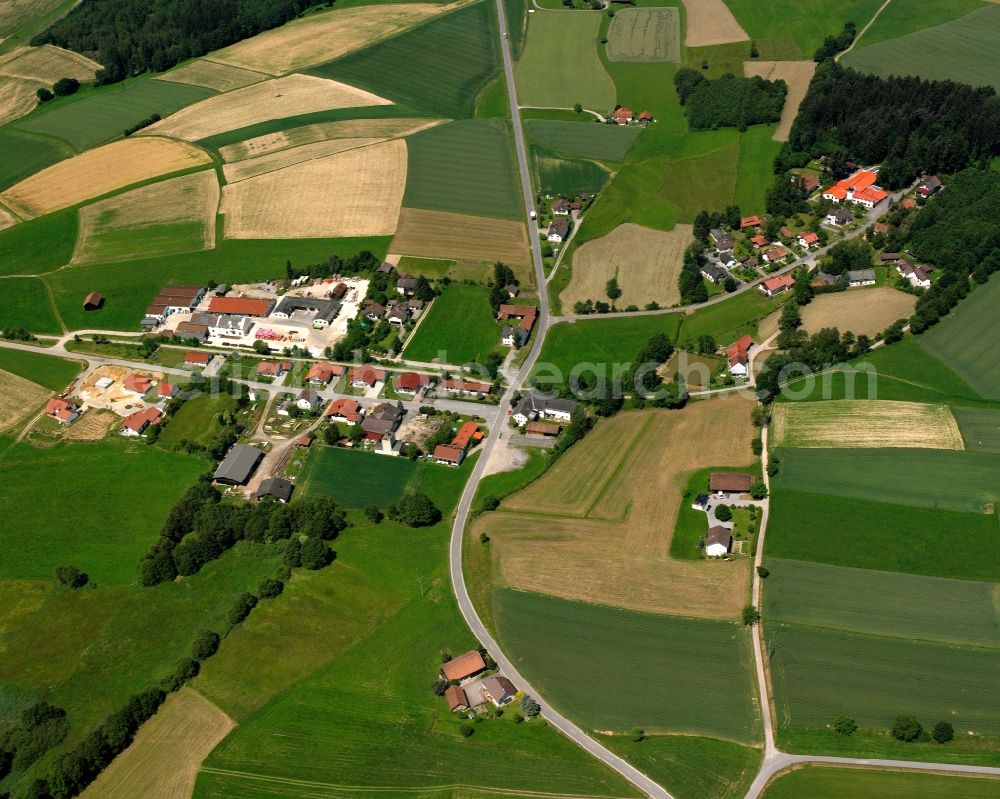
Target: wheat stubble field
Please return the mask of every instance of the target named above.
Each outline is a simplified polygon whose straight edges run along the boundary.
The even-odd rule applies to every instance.
[[[481,516],[471,528],[471,535],[488,534],[498,583],[510,587],[630,609],[716,619],[735,619],[744,603],[750,573],[746,562],[679,561],[669,557],[670,542],[688,473],[711,466],[751,466],[752,402],[738,397],[693,403],[681,411],[648,410],[621,413],[601,423],[538,480],[503,502],[498,511]]]

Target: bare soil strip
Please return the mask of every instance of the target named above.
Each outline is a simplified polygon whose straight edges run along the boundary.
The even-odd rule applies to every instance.
[[[13,226],[18,223],[17,217],[7,209],[1,206],[0,207],[0,231]]]
[[[811,61],[749,61],[744,63],[745,77],[758,76],[768,80],[784,80],[789,87],[778,127],[773,136],[775,141],[788,141],[790,130],[817,66],[815,62]]]
[[[684,0],[687,28],[685,42],[686,47],[700,47],[750,40],[748,36],[723,0]]]

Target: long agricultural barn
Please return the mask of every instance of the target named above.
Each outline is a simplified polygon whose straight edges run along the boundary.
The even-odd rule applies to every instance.
[[[231,448],[213,475],[214,481],[231,485],[245,485],[263,457],[263,453],[254,446],[237,444]]]

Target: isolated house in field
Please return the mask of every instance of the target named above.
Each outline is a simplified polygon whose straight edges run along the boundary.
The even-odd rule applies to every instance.
[[[618,125],[628,125],[634,120],[634,112],[630,109],[626,107],[617,107],[613,113],[613,118]]]
[[[98,310],[103,306],[105,299],[103,295],[97,292],[91,292],[84,297],[83,308],[86,311],[94,311]]]
[[[312,385],[327,386],[336,378],[343,376],[346,371],[346,367],[325,361],[320,361],[312,366],[306,375],[306,382]]]
[[[256,492],[255,496],[259,500],[265,497],[272,497],[277,501],[283,503],[287,503],[290,499],[293,489],[293,484],[289,481],[282,478],[270,477],[262,481]]]
[[[710,492],[717,494],[735,494],[748,493],[753,482],[753,477],[750,473],[727,472],[722,472],[716,473],[714,472],[710,474],[709,486]]]
[[[70,423],[79,417],[79,407],[76,403],[60,398],[52,398],[46,403],[45,413],[59,422],[63,424]]]
[[[470,651],[442,664],[441,673],[446,680],[461,682],[486,670],[486,664],[481,654],[477,651]]]
[[[735,377],[747,377],[749,372],[749,351],[754,345],[751,335],[745,335],[727,347],[726,351],[730,373]]]
[[[654,118],[651,112],[645,111],[641,111],[638,117],[638,122],[644,126],[654,121]]]
[[[331,422],[342,423],[352,426],[361,421],[363,413],[361,404],[353,399],[341,398],[333,401],[326,412],[326,416]]]
[[[460,466],[464,459],[466,453],[464,448],[440,444],[435,447],[433,456],[437,464],[446,465],[454,467]]]
[[[513,683],[506,677],[502,675],[494,675],[484,680],[482,684],[483,692],[485,697],[498,707],[508,704],[516,697],[517,690]]]
[[[357,388],[371,389],[379,383],[384,383],[386,379],[386,371],[363,365],[352,369],[349,373],[349,381],[351,386]]]
[[[839,208],[828,213],[825,219],[827,223],[838,227],[842,227],[848,224],[852,221],[853,217],[849,210],[843,208]]]
[[[135,412],[126,417],[123,422],[121,430],[121,435],[128,437],[137,437],[143,435],[150,425],[159,423],[162,418],[162,413],[158,408],[150,407],[144,410]]]
[[[722,557],[729,553],[732,543],[732,538],[731,531],[727,528],[720,525],[709,528],[705,538],[705,545],[704,550],[707,557]]]
[[[429,386],[431,381],[430,376],[410,371],[401,373],[394,378],[394,391],[398,393],[414,395],[423,389]]]
[[[469,709],[468,698],[464,689],[460,686],[450,686],[445,690],[444,697],[450,711],[455,712]]]
[[[569,233],[569,222],[564,218],[554,219],[550,224],[547,236],[549,241],[555,243],[561,243],[566,239]]]
[[[823,198],[835,203],[848,202],[872,209],[888,197],[888,193],[876,185],[877,171],[870,169],[862,169],[845,179],[838,182],[823,192]]]
[[[236,444],[228,452],[214,473],[213,478],[216,482],[231,485],[245,485],[248,481],[263,457],[263,452],[255,447],[248,445]]]
[[[863,269],[859,270],[851,270],[847,272],[848,281],[848,285],[852,287],[872,285],[876,284],[876,276],[873,269]]]
[[[759,285],[760,290],[768,297],[773,297],[792,288],[794,284],[794,279],[789,275],[781,275],[764,280]]]

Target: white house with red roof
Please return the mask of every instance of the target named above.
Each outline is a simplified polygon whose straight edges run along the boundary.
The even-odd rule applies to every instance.
[[[628,125],[634,120],[634,112],[630,109],[626,107],[617,107],[612,115],[618,125]]]
[[[824,190],[822,197],[835,203],[848,202],[872,209],[888,197],[888,193],[875,184],[877,177],[877,168],[860,169],[849,177]]]
[[[70,423],[79,417],[79,407],[76,403],[60,398],[56,397],[49,400],[45,409],[46,414],[54,418],[59,422],[65,424]]]
[[[819,237],[817,233],[809,231],[811,232],[804,232],[799,234],[798,239],[799,245],[805,248],[809,248],[818,244],[819,242]]]
[[[786,274],[769,278],[763,281],[759,284],[759,288],[767,297],[773,297],[792,288],[794,284],[794,278],[790,275]]]
[[[149,407],[143,410],[134,412],[125,418],[121,429],[121,435],[128,437],[137,437],[143,435],[150,425],[159,423],[162,418],[162,413],[157,407]]]
[[[328,408],[325,415],[332,422],[345,424],[352,426],[356,424],[362,420],[363,412],[361,404],[355,400],[346,398],[335,399]]]
[[[751,335],[744,335],[726,348],[726,351],[730,373],[735,377],[747,377],[749,370],[749,352],[755,345]]]

